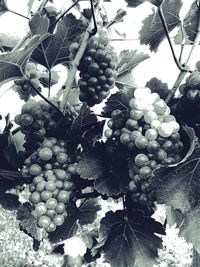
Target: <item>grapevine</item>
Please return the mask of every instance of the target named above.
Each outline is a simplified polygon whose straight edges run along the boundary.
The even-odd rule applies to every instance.
[[[200,9],[198,1],[193,2],[170,0],[154,1],[136,0],[122,0],[122,5],[114,1],[92,0],[61,4],[51,0],[43,1],[28,1],[23,15],[15,11],[14,3],[1,3],[1,16],[9,12],[15,15],[14,27],[18,19],[26,20],[25,34],[17,39],[10,33],[1,38],[0,57],[0,79],[2,91],[0,98],[1,109],[0,156],[0,230],[2,234],[0,252],[6,255],[1,262],[2,266],[52,266],[87,267],[95,266],[126,267],[144,267],[179,266],[178,259],[180,251],[188,251],[187,263],[198,267],[200,260],[199,214],[200,166],[199,161],[200,149],[199,145],[200,129],[200,70],[199,51],[200,33]],[[6,233],[12,231],[12,222],[17,234],[28,240],[27,245],[33,253],[23,250],[18,263],[13,259],[10,247],[5,245],[8,240]],[[176,241],[189,249],[171,250],[175,245],[168,236],[169,230],[177,226]],[[167,243],[170,243],[170,251],[178,256],[166,257]],[[6,226],[6,217],[10,214],[12,218]],[[45,259],[33,259],[37,253]],[[13,254],[20,249],[17,244]],[[158,212],[162,209],[162,220]],[[10,94],[15,98],[12,104]],[[152,63],[156,58],[156,68]],[[162,256],[167,262],[163,263]],[[138,15],[142,9],[142,16]]]

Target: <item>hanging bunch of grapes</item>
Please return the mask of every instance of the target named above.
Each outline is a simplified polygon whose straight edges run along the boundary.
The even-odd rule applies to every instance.
[[[155,199],[154,191],[153,193],[149,187],[149,179],[155,169],[162,165],[168,165],[176,163],[180,161],[183,148],[183,144],[180,140],[180,136],[178,132],[180,128],[174,116],[170,115],[170,110],[166,103],[160,97],[157,93],[152,93],[149,88],[145,87],[146,88],[137,88],[134,92],[134,96],[129,102],[130,113],[128,118],[124,121],[122,111],[118,110],[114,110],[111,115],[112,117],[108,124],[111,129],[106,129],[105,134],[109,139],[117,136],[121,143],[127,146],[129,155],[129,174],[131,181],[129,185],[129,188],[132,193],[132,197],[134,201],[144,205],[149,205],[150,207]]]
[[[21,99],[27,101],[30,97],[31,95],[34,96],[37,94],[32,88],[29,84],[28,81],[31,82],[31,83],[37,90],[40,84],[40,73],[37,69],[36,64],[30,62],[26,64],[25,71],[24,71],[26,79],[24,77],[20,79],[14,80],[14,82],[17,87],[15,87],[15,91],[19,94]]]
[[[116,67],[117,56],[115,52],[114,53],[114,48],[110,46],[106,31],[99,30],[97,35],[91,37],[79,65],[80,74],[80,78],[78,82],[80,90],[80,94],[79,99],[83,102],[87,102],[88,106],[93,106],[100,103],[109,95],[110,89],[114,87],[115,83],[116,73],[115,69]],[[71,58],[73,58],[77,52],[79,45],[78,43],[75,43],[70,46]]]
[[[199,115],[200,109],[200,73],[198,69],[191,74],[187,77],[185,83],[180,86],[179,90],[181,94],[181,96],[175,103],[173,107],[174,113],[177,119],[180,123],[190,125],[188,126],[194,127],[195,130],[197,135],[199,136],[200,132],[200,119]],[[198,63],[197,66],[198,68]]]
[[[37,101],[30,99],[22,106],[21,113],[15,116],[15,122],[21,127],[21,131],[25,136],[25,142],[23,145],[29,155],[35,151],[41,144],[44,140],[45,136],[50,136],[55,129],[56,122],[59,118],[60,114],[58,114],[56,110],[46,102],[43,100]],[[52,100],[57,107],[59,106],[59,100]]]
[[[73,193],[75,189],[72,176],[76,173],[76,164],[72,160],[72,158],[68,155],[66,142],[62,140],[58,140],[52,137],[51,138],[45,139],[39,148],[29,157],[24,162],[25,166],[22,170],[23,176],[32,180],[32,182],[29,186],[29,190],[31,193],[29,201],[34,205],[34,209],[32,213],[37,220],[38,226],[45,229],[48,232],[53,232],[56,228],[56,226],[62,225],[67,214],[67,208],[70,204],[71,199],[73,199],[74,195]]]

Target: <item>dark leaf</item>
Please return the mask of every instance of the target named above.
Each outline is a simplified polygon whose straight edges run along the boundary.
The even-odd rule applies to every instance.
[[[118,109],[124,112],[125,113],[129,112],[129,103],[130,99],[134,96],[134,92],[135,88],[125,88],[116,93],[111,95],[108,99],[105,106],[103,109],[102,115],[106,117],[111,117],[111,114],[113,110]]]
[[[133,8],[137,7],[145,2],[147,0],[124,0],[128,3],[128,7],[133,7]]]
[[[199,231],[200,223],[200,209],[199,204],[195,209],[186,213],[180,226],[180,230],[179,235],[184,238],[187,242],[192,243],[192,244],[196,250],[200,252],[200,235]]]
[[[140,40],[141,44],[149,45],[151,51],[156,51],[161,42],[163,41],[166,36],[165,33],[161,20],[159,16],[158,11],[154,12],[144,19],[142,29],[141,27],[140,34]],[[180,24],[179,12],[181,8],[182,5],[181,0],[164,0],[161,5],[165,19],[166,23],[168,27],[168,31],[171,32],[174,28]]]
[[[105,120],[101,120],[103,121],[98,121],[95,126],[91,127],[91,128],[84,132],[83,137],[85,139],[89,142],[93,143],[92,144],[101,139],[102,139],[103,131],[105,123]]]
[[[86,106],[88,105],[85,103],[84,102],[80,110],[79,114],[74,120],[71,127],[71,135],[73,136],[80,135],[90,128],[95,125],[97,121],[97,117],[96,116],[90,109],[90,108]]]
[[[4,153],[5,157],[9,163],[10,164],[14,167],[13,168],[17,170],[18,166],[18,156],[16,148],[14,143],[11,139],[10,142],[6,148],[5,147]]]
[[[78,217],[77,216],[77,209],[73,208],[72,210],[68,212],[68,216],[65,219],[64,223],[60,226],[57,227],[55,231],[49,234],[49,239],[52,243],[56,243],[62,241],[71,237],[75,235],[77,231],[78,227],[77,222]]]
[[[168,167],[162,167],[154,172],[154,176],[151,180],[151,184],[157,188],[157,197],[159,202],[164,204],[170,205],[184,213],[195,207],[200,198],[199,196],[200,184],[200,157],[199,159],[200,152],[200,148],[198,145],[192,153],[188,156],[181,163],[174,166]]]
[[[197,34],[199,30],[198,28],[199,26],[199,8],[197,6],[196,1],[194,1],[191,6],[186,16],[183,21],[183,26],[189,40],[193,42],[194,41]]]
[[[111,211],[107,212],[105,217],[101,220],[100,235],[100,244],[93,248],[93,252],[96,252],[95,249],[99,250],[100,248],[105,253],[105,257],[106,261],[110,263],[112,267],[133,267],[135,263],[138,263],[140,267],[153,266],[155,262],[158,252],[158,248],[162,248],[162,239],[154,233],[165,234],[165,231],[162,225],[153,219],[149,217],[144,217],[142,213],[138,212],[127,215],[124,211],[119,211],[114,212]]]
[[[102,176],[104,172],[104,169],[103,162],[97,158],[95,154],[87,154],[89,155],[85,155],[79,162],[77,166],[77,171],[80,176],[85,179],[94,180]]]
[[[1,204],[3,208],[11,210],[14,210],[19,208],[20,203],[18,199],[19,199],[17,195],[12,194],[8,193],[4,193],[0,195],[0,204]]]
[[[97,214],[97,211],[101,210],[101,207],[98,202],[97,199],[87,199],[78,209],[78,219],[80,224],[83,225],[89,224],[93,223],[96,218]]]
[[[58,64],[63,63],[69,61],[69,47],[71,43],[75,42],[79,38],[81,33],[85,30],[85,26],[82,24],[81,20],[77,20],[75,16],[74,15],[70,13],[61,20],[59,21],[57,25],[57,29],[55,33],[47,38],[34,52],[32,56],[33,59],[38,63],[44,66],[48,69],[52,68]]]
[[[106,143],[97,143],[95,149],[84,157],[78,164],[78,172],[81,177],[87,179],[95,179],[94,185],[95,189],[102,194],[105,194],[110,196],[117,195],[124,193],[128,190],[128,185],[129,181],[126,150],[122,146],[118,145],[111,141],[107,141]]]
[[[117,65],[117,70],[118,76],[120,76],[126,73],[131,71],[140,63],[145,60],[149,58],[149,55],[139,52],[137,51],[139,50],[123,50],[122,52],[121,50],[119,57],[119,61]]]
[[[31,32],[33,36],[36,35],[40,35],[42,36],[46,34],[47,32],[48,34],[49,23],[49,19],[45,16],[41,16],[40,13],[35,13],[34,15],[29,22],[29,26],[31,30]]]
[[[1,169],[0,170],[0,192],[4,192],[9,189],[10,189],[18,185],[20,185],[24,184],[25,181],[20,172],[16,171],[12,171]]]
[[[40,241],[41,238],[40,237],[37,225],[37,222],[33,215],[31,213],[32,209],[33,211],[33,206],[29,203],[27,202],[20,206],[17,212],[17,219],[20,220],[20,225],[22,229],[26,232],[32,237],[37,240]]]
[[[35,36],[30,39],[30,40],[26,47],[23,49],[16,51],[3,54],[0,55],[0,83],[5,82],[11,79],[20,78],[23,74],[23,70],[28,59],[33,51],[45,37]]]
[[[41,243],[39,240],[33,239],[33,249],[34,251],[38,251],[40,247],[40,243]]]

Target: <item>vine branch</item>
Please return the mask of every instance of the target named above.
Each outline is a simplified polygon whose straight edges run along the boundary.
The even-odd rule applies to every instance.
[[[174,61],[176,64],[176,65],[180,71],[184,71],[186,70],[180,63],[177,58],[175,54],[174,48],[169,34],[167,23],[166,23],[162,8],[161,4],[159,7],[158,5],[158,13],[162,23],[167,39],[172,53]]]
[[[91,25],[89,25],[87,29],[81,44],[79,49],[74,59],[71,63],[71,67],[67,74],[67,77],[65,85],[65,89],[63,93],[63,97],[61,103],[61,111],[64,112],[67,106],[67,102],[70,92],[70,91],[73,86],[74,81],[78,66],[81,59],[87,46],[88,41],[90,36],[91,29]]]
[[[66,11],[65,11],[51,24],[49,28],[50,28],[50,29],[58,23],[68,12],[80,2],[80,0],[75,1]]]
[[[176,92],[187,73],[192,71],[189,71],[189,67],[192,57],[192,56],[194,52],[198,46],[200,42],[200,7],[197,8],[199,8],[198,19],[198,24],[197,33],[194,41],[190,52],[185,64],[186,68],[182,70],[181,71],[179,74],[178,78],[177,78],[173,87],[170,91],[168,95],[165,100],[166,103],[169,103],[174,96]]]
[[[30,80],[26,79],[27,84],[38,94],[41,98],[51,106],[63,117],[64,117],[64,115],[58,107],[56,106],[43,95],[38,89],[39,88],[37,88],[32,84]]]

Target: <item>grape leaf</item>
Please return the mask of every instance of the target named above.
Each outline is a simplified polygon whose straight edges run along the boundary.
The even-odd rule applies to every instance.
[[[116,69],[119,77],[120,76],[121,76],[127,72],[131,71],[134,68],[140,63],[145,60],[149,58],[149,55],[139,52],[136,50],[124,50],[120,52],[118,63]]]
[[[102,161],[97,158],[95,154],[87,154],[89,155],[85,155],[79,162],[77,166],[77,171],[81,178],[92,180],[96,179],[102,176],[104,171],[104,167]]]
[[[134,92],[135,88],[128,87],[130,88],[125,88],[116,93],[111,95],[108,99],[105,106],[104,105],[102,115],[106,117],[111,117],[111,114],[113,110],[118,109],[124,112],[125,113],[129,112],[129,103],[130,99],[134,96]]]
[[[11,210],[14,210],[19,208],[20,204],[18,196],[13,194],[7,193],[5,193],[0,195],[0,204],[1,204],[3,208]]]
[[[56,243],[62,241],[71,237],[75,235],[77,231],[78,227],[77,222],[78,217],[77,216],[77,210],[75,207],[70,210],[69,211],[67,216],[65,219],[64,223],[60,226],[58,226],[54,232],[50,233],[49,234],[49,239],[52,243]]]
[[[199,231],[200,223],[200,206],[198,205],[194,210],[187,212],[184,216],[184,218],[181,224],[180,229],[179,235],[184,238],[187,242],[192,243],[192,244],[197,251],[200,252],[200,235]]]
[[[78,209],[78,215],[79,223],[82,225],[90,224],[93,223],[96,218],[97,214],[97,211],[101,210],[101,207],[98,202],[97,199],[87,199]]]
[[[34,217],[31,213],[32,209],[33,211],[33,206],[29,203],[27,202],[20,206],[17,212],[17,219],[20,220],[20,227],[27,233],[32,237],[37,240],[40,241],[41,238],[38,230],[37,223],[36,219]]]
[[[126,212],[121,210],[115,211],[117,212],[110,211],[106,213],[105,217],[101,219],[100,236],[100,243],[92,249],[96,253],[100,248],[105,253],[105,257],[106,261],[110,263],[112,267],[134,267],[136,262],[142,267],[149,267],[154,265],[158,252],[158,248],[162,248],[162,239],[154,234],[156,233],[165,234],[165,231],[162,225],[153,219],[149,217],[144,217],[142,212],[138,212],[134,213],[126,214]]]
[[[199,196],[200,184],[200,157],[199,159],[200,151],[200,146],[196,146],[192,154],[186,157],[186,160],[184,160],[179,164],[174,166],[168,167],[162,167],[155,171],[154,175],[151,179],[151,184],[157,187],[157,194],[158,202],[163,203],[170,205],[184,213],[195,207],[200,198]]]
[[[78,172],[82,178],[95,180],[94,185],[95,189],[102,194],[105,194],[110,196],[117,195],[124,193],[128,190],[128,184],[129,180],[127,163],[127,159],[126,150],[121,145],[117,145],[111,141],[107,141],[106,143],[97,143],[95,149],[89,153],[82,159],[78,165]]]
[[[69,61],[69,48],[70,44],[74,42],[79,38],[81,33],[85,30],[85,26],[82,24],[81,20],[77,20],[75,16],[74,15],[70,13],[58,22],[57,27],[56,33],[52,35],[42,42],[34,52],[32,56],[32,59],[36,61],[38,63],[44,66],[48,69],[52,68],[58,64],[63,63]]]
[[[20,78],[23,74],[23,70],[28,59],[33,51],[46,36],[40,37],[42,36],[33,36],[28,43],[25,48],[20,50],[2,54],[0,56],[0,83],[11,79]]]
[[[131,72],[126,72],[126,73],[117,77],[115,81],[115,85],[118,89],[123,90],[126,88],[128,89],[129,88],[136,88],[137,86],[135,82],[135,80]]]
[[[2,169],[0,169],[0,192],[2,192],[12,188],[18,185],[20,185],[24,184],[25,180],[22,176],[20,172],[16,171],[10,171]]]
[[[181,27],[180,25],[178,32],[174,38],[174,40],[175,44],[180,45],[184,43],[186,45],[190,45],[192,44],[192,40],[191,42],[188,37],[184,28],[185,27]]]
[[[162,41],[166,37],[164,29],[158,13],[154,11],[154,12],[147,17],[143,20],[143,25],[139,33],[140,35],[140,43],[142,44],[149,45],[151,51],[156,51],[158,47]],[[171,32],[174,28],[180,24],[179,12],[182,5],[181,0],[164,0],[161,5],[167,26],[168,26],[168,31]]]
[[[145,86],[151,89],[152,92],[155,92],[159,94],[162,99],[165,99],[168,94],[169,90],[167,83],[163,83],[162,81],[155,77],[154,77],[149,81],[147,82]]]
[[[196,1],[194,1],[191,6],[186,16],[183,21],[183,26],[189,40],[193,42],[199,30],[198,28],[199,26],[199,8],[197,6]]]
[[[34,15],[29,22],[29,26],[31,30],[31,32],[33,36],[36,35],[40,35],[42,36],[46,34],[47,32],[48,34],[49,24],[49,19],[47,17],[39,15],[41,14],[39,13],[38,13],[34,14]]]
[[[97,117],[96,116],[90,109],[90,108],[86,106],[88,105],[85,103],[84,102],[80,110],[79,114],[74,120],[71,127],[71,132],[72,136],[76,135],[79,135],[83,133],[90,128],[95,125],[97,121]]]

